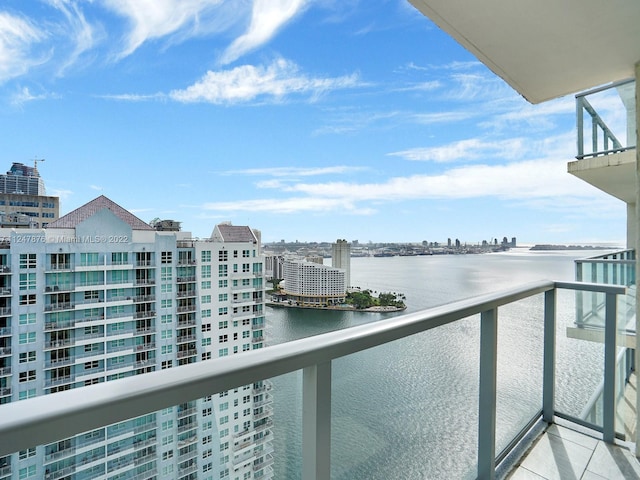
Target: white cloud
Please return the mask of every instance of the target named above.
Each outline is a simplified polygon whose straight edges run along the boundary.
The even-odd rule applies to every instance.
[[[249,26],[246,32],[235,40],[227,49],[222,56],[221,63],[226,64],[233,62],[246,53],[269,41],[277,32],[281,28],[303,10],[307,2],[304,0],[254,0],[251,19]]]
[[[6,12],[0,12],[0,83],[24,74],[32,67],[46,61],[46,57],[34,58],[32,55],[32,47],[45,39],[45,35],[34,25],[26,19],[12,15]]]
[[[461,160],[468,161],[491,156],[495,158],[513,159],[521,156],[523,152],[525,143],[524,139],[513,139],[502,141],[487,142],[479,139],[466,139],[444,146],[425,148],[416,148],[390,153],[387,155],[400,157],[414,161],[431,161],[439,163],[452,162]]]
[[[183,90],[174,90],[168,95],[174,100],[187,103],[198,102],[204,102],[216,104],[231,104],[251,101],[264,97],[280,100],[290,94],[307,94],[314,98],[328,91],[345,88],[350,88],[358,86],[358,76],[354,75],[332,78],[311,78],[300,73],[297,65],[284,59],[278,59],[265,67],[259,66],[245,65],[224,71],[210,71],[199,81],[193,85]]]
[[[43,100],[49,98],[55,97],[54,95],[44,94],[33,94],[28,87],[23,87],[22,89],[11,97],[11,104],[15,106],[21,106],[27,103],[32,101]]]
[[[67,60],[59,67],[59,75],[62,75],[67,68],[76,63],[79,57],[85,52],[91,49],[95,43],[95,34],[94,29],[87,21],[83,13],[75,2],[70,0],[46,0],[51,6],[58,10],[65,16],[67,23],[58,27],[62,35],[71,37],[73,44],[72,50]]]
[[[88,186],[92,189],[98,191],[102,191],[103,189],[103,187],[95,185],[91,184],[93,185]]]
[[[199,33],[201,17],[211,13],[213,9],[221,4],[223,0],[104,0],[104,5],[130,21],[131,29],[126,36],[124,45],[117,58],[122,58],[131,54],[145,42],[181,32],[186,36],[191,36]]]
[[[568,210],[578,207],[582,213],[590,213],[594,204],[602,204],[603,200],[590,186],[566,173],[566,165],[554,159],[541,159],[497,165],[476,165],[451,169],[437,175],[417,175],[393,178],[381,183],[330,182],[326,183],[300,183],[288,186],[282,182],[264,183],[264,188],[271,187],[289,197],[209,203],[201,207],[210,211],[263,211],[283,213],[292,213],[310,211],[361,213],[366,212],[370,213],[383,204],[402,201],[438,199],[463,199],[493,197],[543,210]],[[598,216],[599,209],[595,208],[592,213]],[[612,207],[608,205],[604,209],[610,212]]]

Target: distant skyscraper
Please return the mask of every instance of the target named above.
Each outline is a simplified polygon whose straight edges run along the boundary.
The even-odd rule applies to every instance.
[[[335,268],[339,268],[345,270],[345,286],[348,288],[352,286],[350,280],[350,259],[351,255],[350,244],[345,240],[338,239],[335,243],[332,244],[332,266]]]
[[[27,166],[21,163],[13,163],[11,169],[4,175],[0,175],[0,227],[11,228],[38,228],[45,227],[57,219],[59,214],[59,197],[46,196],[44,182],[36,168]]]

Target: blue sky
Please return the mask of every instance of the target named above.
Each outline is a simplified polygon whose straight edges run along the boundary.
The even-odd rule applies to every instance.
[[[31,164],[36,157],[46,159],[38,165],[49,194],[61,196],[61,213],[66,213],[103,193],[147,222],[155,217],[175,219],[197,237],[209,236],[216,222],[229,221],[261,229],[264,241],[333,241],[337,239],[382,242],[446,241],[449,236],[470,242],[506,236],[530,243],[623,242],[625,235],[625,206],[566,173],[566,164],[575,154],[575,109],[573,96],[532,106],[405,1],[305,0],[3,0],[0,11],[0,145],[7,171],[13,161]]]

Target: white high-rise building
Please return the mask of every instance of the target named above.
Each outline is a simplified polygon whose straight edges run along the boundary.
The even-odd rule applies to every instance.
[[[343,239],[343,240],[338,239],[335,243],[332,244],[332,267],[343,269],[345,272],[345,284],[347,288],[351,287],[350,274],[350,269],[351,247],[350,243]]]
[[[6,231],[4,242],[0,242],[0,404],[143,374],[240,353],[264,347],[264,274],[258,234],[246,226],[218,225],[208,240],[192,240],[186,232],[156,230],[103,195],[52,223],[47,229]],[[0,479],[3,471],[47,480],[104,478],[115,479],[247,479],[272,477],[271,404],[269,385],[259,382],[182,404],[70,438],[0,458]]]

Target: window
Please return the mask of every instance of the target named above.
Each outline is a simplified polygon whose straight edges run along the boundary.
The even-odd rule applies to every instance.
[[[211,344],[211,338],[203,338],[202,341],[202,345],[203,347],[212,345]]]
[[[171,435],[167,436],[162,437],[162,445],[164,445],[165,446],[173,443],[173,436]]]
[[[211,251],[207,250],[203,250],[201,253],[201,261],[204,262],[211,262]]]
[[[36,361],[36,352],[34,351],[30,351],[28,352],[24,352],[19,354],[19,363],[26,363],[34,361]]]
[[[80,264],[81,262],[81,266],[94,266],[99,264],[99,254],[97,253],[81,253],[80,258],[81,256]]]
[[[172,323],[173,320],[172,315],[173,314],[165,314],[161,316],[161,323],[164,324]]]
[[[228,341],[228,335],[224,334],[219,336],[219,343],[224,343]]]
[[[220,250],[218,253],[218,259],[220,262],[227,261],[228,261],[228,252],[225,250]]]
[[[202,281],[201,284],[201,288],[204,289],[211,289],[211,282],[210,280],[208,281]]]
[[[162,252],[161,253],[161,263],[164,264],[172,263],[172,252],[170,251],[164,251]]]
[[[36,303],[36,295],[34,294],[31,294],[27,295],[20,295],[19,300],[20,305],[32,305]]]
[[[201,317],[204,318],[210,318],[212,314],[211,311],[211,309],[205,309],[201,311]]]
[[[211,303],[211,295],[203,295],[201,298],[201,302],[202,304],[206,304]]]
[[[243,250],[242,253],[242,257],[245,258],[249,258],[250,254],[250,251],[248,250]]]
[[[223,294],[219,294],[219,302],[228,301],[228,294],[224,293]]]
[[[226,348],[222,348],[224,349],[219,349],[219,357],[223,357],[228,355],[228,349]]]
[[[203,323],[201,327],[201,331],[204,332],[210,332],[211,330],[211,324],[209,323]]]
[[[27,449],[29,450],[23,450],[19,452],[19,459],[22,460],[32,457],[36,455],[36,451],[35,447],[31,448]]]
[[[219,277],[227,277],[228,274],[227,265],[220,265],[218,266],[219,270]]]
[[[20,268],[36,268],[36,254],[20,254],[19,260],[19,264]]]
[[[170,281],[172,278],[172,267],[163,267],[165,266],[161,267],[161,280],[164,281]]]
[[[161,348],[161,354],[165,355],[167,354],[171,354],[173,345],[163,345]]]
[[[20,480],[28,478],[33,477],[36,475],[36,466],[35,464],[24,468],[19,469],[19,478]]]
[[[30,370],[26,372],[20,372],[19,375],[19,382],[21,383],[29,381],[32,381],[36,379],[36,370]]]
[[[173,427],[173,420],[169,420],[162,422],[161,427],[162,431],[166,431],[172,429]]]
[[[19,324],[21,325],[34,324],[36,323],[36,314],[34,313],[29,313],[27,314],[20,314],[19,320]]]
[[[201,265],[201,277],[204,278],[211,278],[211,265]],[[220,272],[220,267],[225,267],[225,272],[226,270],[226,265],[219,265],[219,270]]]
[[[123,265],[128,263],[128,253],[126,252],[112,252],[111,257],[111,263],[115,265]]]
[[[218,309],[218,315],[220,316],[229,314],[228,313],[228,308],[226,307],[222,307]]]
[[[169,450],[165,452],[163,452],[162,456],[162,460],[165,461],[171,458],[173,458],[173,450]]]
[[[219,288],[227,288],[228,286],[228,280],[219,280],[218,284]]]
[[[161,331],[161,338],[164,339],[172,338],[172,330],[168,329]]]
[[[166,308],[171,308],[172,306],[172,299],[162,299],[161,302],[161,308],[165,309]]]
[[[211,352],[205,352],[201,354],[201,357],[202,361],[210,360],[212,357],[212,356]]]
[[[250,270],[250,264],[246,263],[248,264],[242,264],[242,272],[244,273],[248,273]]]
[[[36,273],[21,273],[19,276],[19,286],[20,290],[32,290],[36,288]]]
[[[35,388],[19,392],[19,400],[25,400],[23,399],[33,398],[37,396]]]
[[[172,293],[173,288],[173,284],[169,283],[163,283],[161,286],[161,293]]]
[[[172,368],[172,360],[167,360],[169,361],[162,361],[161,368],[161,369],[165,369]]]
[[[206,444],[211,443],[212,439],[212,436],[210,435],[206,435],[208,436],[203,437],[202,442],[204,444]]]
[[[34,343],[36,342],[36,332],[30,332],[26,333],[20,333],[19,336],[19,344],[23,344]]]

